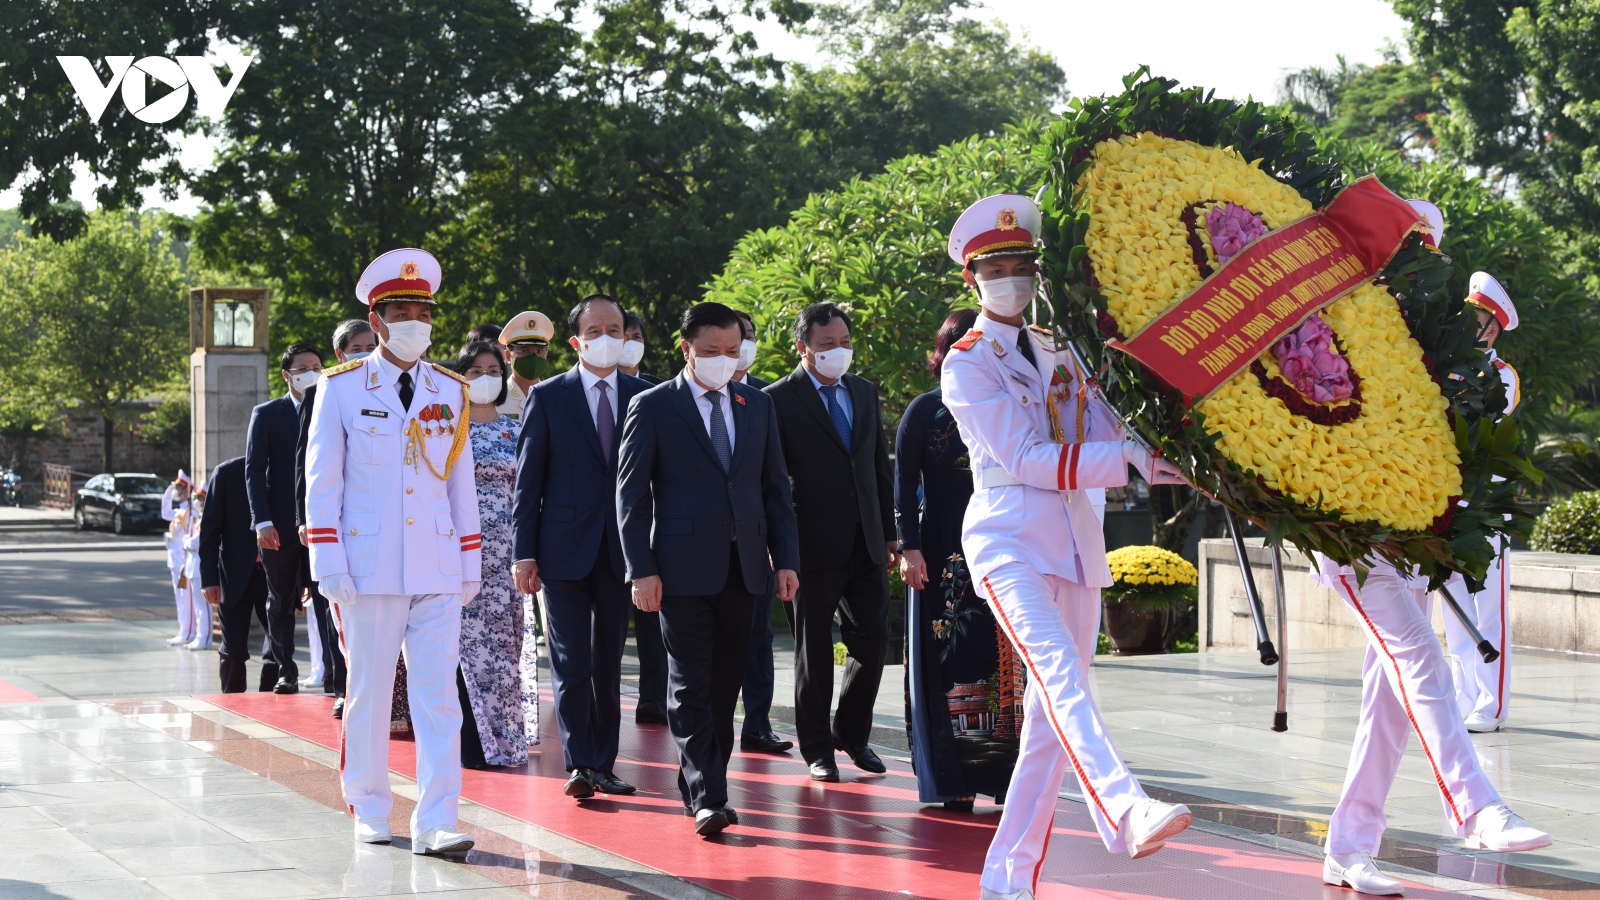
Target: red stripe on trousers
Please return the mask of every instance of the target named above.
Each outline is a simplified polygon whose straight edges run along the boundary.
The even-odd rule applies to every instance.
[[[1464,822],[1449,790],[1446,785],[1434,756],[1413,714],[1398,662],[1362,607],[1356,594],[1348,582],[1348,576],[1340,575],[1340,580],[1357,611],[1377,642],[1384,655],[1388,658],[1396,674],[1396,684],[1407,716],[1429,761],[1437,783],[1458,826]]]
[[[330,609],[333,613],[336,625],[336,633],[341,651],[345,658],[348,676],[350,659],[344,635],[344,630],[338,605],[330,601]],[[341,792],[343,787],[342,780],[344,772],[346,755],[346,736],[347,728],[344,715],[348,713],[348,686],[347,684],[345,710],[341,717],[339,759],[339,770],[341,778]],[[353,806],[347,803],[347,809],[351,817],[355,817]]]
[[[1055,717],[1053,702],[1046,702],[1047,714],[1069,758],[1081,784],[1110,824],[1114,832],[1119,831],[1119,824],[1112,820],[1101,799],[1081,766],[1077,757]],[[1044,691],[1044,682],[1024,645],[1017,636],[1014,628],[1007,617],[989,580],[985,577],[983,582],[990,595],[991,600],[1014,645],[1021,654],[1030,672],[1040,685],[1040,691]]]
[[[1034,893],[1037,894],[1038,888],[1038,884],[1042,869],[1043,864],[1047,856],[1048,848],[1053,831],[1054,808],[1052,811],[1051,816],[1046,828],[1046,834],[1038,862],[1036,864],[1032,884]]]
[[[1501,580],[1499,601],[1501,623],[1499,649],[1500,650],[1497,692],[1497,707],[1495,717],[1499,719],[1505,717],[1503,708],[1506,687],[1505,682],[1508,649],[1506,645],[1508,612],[1507,607],[1508,586],[1507,581],[1507,561],[1502,555],[1501,564]]]

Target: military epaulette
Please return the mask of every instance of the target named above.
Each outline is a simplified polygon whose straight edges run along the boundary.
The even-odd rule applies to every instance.
[[[970,349],[984,336],[981,330],[974,328],[952,345],[952,349],[964,351]]]
[[[435,370],[450,377],[464,385],[468,383],[468,379],[464,376],[451,369],[436,363],[429,363]]]
[[[358,368],[362,365],[363,359],[356,359],[343,362],[330,368],[325,368],[321,373],[326,377],[330,377],[354,370]]]
[[[1029,330],[1040,338],[1046,349],[1054,350],[1054,344],[1055,336],[1052,330],[1036,325],[1028,325]]]

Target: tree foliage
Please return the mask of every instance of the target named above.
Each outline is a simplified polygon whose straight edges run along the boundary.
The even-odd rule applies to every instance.
[[[1430,117],[1439,109],[1440,100],[1435,83],[1437,79],[1421,67],[1406,63],[1393,46],[1385,48],[1383,62],[1375,66],[1349,63],[1341,54],[1334,68],[1311,67],[1286,74],[1280,84],[1280,102],[1310,121],[1328,138],[1344,140],[1365,140],[1385,148],[1403,152],[1413,159],[1426,156],[1435,143]]]
[[[827,300],[847,305],[854,318],[852,371],[879,383],[891,417],[895,419],[913,397],[936,386],[927,363],[938,328],[954,309],[974,304],[974,296],[946,254],[946,236],[961,212],[976,198],[998,192],[1032,192],[1042,172],[1030,154],[1042,124],[1032,119],[992,137],[975,137],[943,147],[930,156],[913,156],[895,161],[881,175],[854,179],[837,189],[815,194],[784,225],[750,233],[740,241],[724,268],[710,283],[705,297],[750,312],[760,337],[755,372],[768,379],[781,377],[798,364],[792,331],[797,312],[808,304]]]
[[[143,398],[170,380],[183,364],[188,324],[181,262],[174,250],[173,224],[166,216],[100,212],[89,215],[81,235],[63,242],[20,236],[0,254],[0,316],[7,322],[0,364],[0,388],[7,397],[22,396],[33,412],[53,416],[62,405],[82,406],[100,413],[103,425],[103,471],[114,470],[111,438],[119,403]]]

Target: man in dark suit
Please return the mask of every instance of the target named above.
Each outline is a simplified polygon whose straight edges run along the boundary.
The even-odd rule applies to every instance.
[[[632,611],[640,668],[638,702],[636,708],[636,724],[666,725],[666,695],[668,675],[668,661],[660,630],[659,613],[642,611],[635,606]],[[642,320],[634,311],[625,311],[624,326],[624,347],[619,367],[622,372],[639,378],[651,386],[662,383],[663,379],[641,371],[639,367],[645,351]]]
[[[749,663],[742,686],[744,716],[741,733],[741,749],[747,752],[784,753],[793,748],[792,742],[780,739],[771,729],[770,715],[775,683],[775,666],[771,617],[772,601],[775,589],[774,575],[769,568],[766,591],[757,604],[753,622]],[[752,318],[744,311],[737,311],[741,324],[741,339],[738,368],[731,381],[759,390],[769,387],[770,382],[749,373],[758,347]]]
[[[684,313],[680,345],[688,364],[679,376],[640,395],[630,406],[624,427],[616,500],[634,605],[646,611],[659,610],[670,661],[669,725],[680,756],[679,788],[687,812],[694,814],[697,833],[713,835],[738,820],[728,801],[726,769],[733,749],[733,715],[748,662],[754,607],[766,589],[769,557],[776,568],[777,595],[788,600],[797,588],[798,551],[788,475],[779,444],[773,404],[764,394],[729,382],[738,364],[741,327],[734,311],[718,303],[700,303]]]
[[[795,718],[801,751],[816,781],[839,781],[833,750],[844,750],[858,767],[877,774],[886,768],[868,745],[875,701],[886,653],[888,592],[887,568],[897,563],[892,480],[876,385],[847,373],[852,353],[850,316],[842,309],[826,302],[807,306],[797,317],[794,334],[802,364],[765,390],[775,405],[798,520],[802,586],[795,600]],[[833,686],[833,621],[837,611],[848,658],[838,707],[830,730],[829,709]]]
[[[564,764],[570,775],[564,793],[580,801],[595,793],[632,794],[636,789],[614,775],[619,739],[621,670],[630,606],[615,506],[618,448],[622,411],[647,385],[617,370],[623,339],[624,311],[612,297],[596,294],[581,300],[568,316],[570,341],[580,354],[580,364],[565,374],[535,383],[529,392],[518,443],[517,479],[513,499],[514,534],[513,575],[517,589],[524,594],[544,590],[545,629]]]
[[[302,581],[309,589],[312,599],[311,614],[316,617],[324,668],[324,692],[335,697],[332,713],[334,718],[342,718],[347,681],[347,668],[340,640],[337,618],[332,611],[328,600],[310,576],[309,557],[308,552],[303,556]],[[305,497],[306,489],[305,462],[312,415],[314,411],[317,387],[314,383],[304,391],[300,404],[295,459],[296,526],[300,545],[307,548]],[[339,363],[363,359],[377,349],[377,337],[366,319],[346,319],[336,326],[332,339],[333,351]]]
[[[222,635],[218,658],[222,692],[227,693],[244,692],[247,688],[246,662],[249,658],[248,642],[251,614],[255,614],[266,628],[269,620],[267,611],[268,585],[260,559],[256,536],[252,529],[245,474],[246,458],[236,457],[222,462],[212,471],[199,538],[199,566],[202,591],[207,601],[219,607]],[[269,692],[278,681],[279,667],[270,657],[264,657],[259,690]]]
[[[294,660],[295,612],[300,604],[306,550],[288,529],[296,519],[295,465],[299,407],[305,390],[315,384],[322,368],[322,353],[312,344],[302,342],[290,345],[281,356],[280,374],[290,388],[287,395],[255,407],[248,426],[245,462],[249,507],[267,575],[269,636],[273,657],[279,666],[279,678],[273,692],[290,695],[299,691],[297,666]],[[279,535],[278,523],[290,537],[286,540]]]

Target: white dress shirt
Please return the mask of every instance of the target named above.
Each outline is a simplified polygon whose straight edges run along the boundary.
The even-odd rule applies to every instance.
[[[712,400],[707,396],[708,392],[685,368],[682,376],[688,383],[708,435],[711,435],[711,418]],[[723,417],[728,434],[730,453],[735,446],[735,427],[731,407],[731,390],[726,384],[720,392],[722,396],[721,402]]]
[[[602,381],[607,384],[613,422],[613,426],[618,424],[620,412],[617,397],[618,380],[615,368],[603,379],[595,375],[586,367],[579,363],[577,368],[592,421],[598,430],[598,407],[600,392],[597,386]]]
[[[853,405],[848,387],[844,383],[841,376],[833,386],[838,388],[837,402],[842,409],[847,425],[853,429]],[[823,390],[825,386],[809,368],[805,368],[806,373],[817,390],[823,402],[825,411],[831,412],[828,407],[827,395]]]

